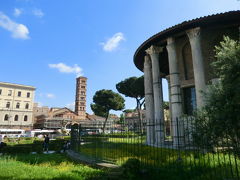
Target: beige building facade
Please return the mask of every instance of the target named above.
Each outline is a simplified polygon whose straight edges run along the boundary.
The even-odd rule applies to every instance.
[[[33,108],[33,124],[35,124],[37,120],[37,117],[43,115],[47,117],[49,112],[49,107],[47,106],[39,106],[38,103],[34,103]]]
[[[31,129],[33,124],[33,104],[36,87],[30,86],[22,85],[10,83],[0,82],[0,128],[17,129],[15,128],[26,129]]]
[[[36,116],[43,115],[48,116],[49,111],[49,107],[47,106],[39,106],[38,103],[34,103],[33,108],[33,115]]]

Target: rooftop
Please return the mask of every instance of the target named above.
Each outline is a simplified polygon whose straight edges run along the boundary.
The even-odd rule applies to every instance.
[[[166,39],[174,35],[192,28],[201,27],[205,27],[217,25],[221,24],[226,25],[233,24],[239,27],[240,23],[240,11],[228,11],[230,12],[221,13],[205,16],[187,21],[185,21],[179,24],[175,25],[160,32],[154,35],[142,43],[136,51],[134,55],[134,62],[137,68],[142,71],[143,69],[143,61],[145,54],[145,50],[151,46],[153,44],[155,44],[162,41],[162,44],[166,43]]]
[[[7,87],[11,86],[9,87],[15,87],[27,89],[35,90],[37,89],[33,86],[18,84],[6,82],[0,82],[0,86],[9,86]]]

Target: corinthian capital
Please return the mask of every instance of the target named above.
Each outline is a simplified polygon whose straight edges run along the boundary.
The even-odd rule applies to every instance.
[[[175,47],[175,38],[171,37],[170,37],[168,38],[167,39],[167,46],[166,47],[169,53],[172,49],[173,51]]]
[[[200,27],[196,27],[198,28],[194,28],[186,31],[187,35],[188,35],[189,39],[192,39],[200,36]]]
[[[161,51],[162,53],[163,47],[160,47],[151,45],[150,48],[146,49],[145,52],[150,55],[155,54],[159,54]]]
[[[175,39],[173,37],[169,37],[168,39],[167,37],[167,45],[170,45],[175,43]]]

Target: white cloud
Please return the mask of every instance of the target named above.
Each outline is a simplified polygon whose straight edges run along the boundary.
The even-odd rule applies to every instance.
[[[115,34],[105,42],[99,44],[103,45],[103,50],[109,52],[113,51],[114,50],[118,47],[120,42],[124,40],[125,40],[123,33],[120,32]]]
[[[71,102],[73,103],[66,104],[66,107],[72,110],[76,109],[75,108],[75,102]]]
[[[55,96],[55,95],[51,93],[47,93],[46,96],[46,97],[51,99],[56,97]]]
[[[42,18],[44,15],[43,11],[40,9],[35,9],[32,11],[33,15],[35,15],[37,17]]]
[[[12,14],[16,17],[19,17],[22,13],[23,11],[22,10],[18,8],[14,8],[14,14]]]
[[[0,12],[0,27],[1,27],[11,32],[12,33],[12,37],[18,39],[28,39],[29,37],[29,32],[28,28],[24,25],[23,24],[19,24],[13,21],[7,16],[4,13]]]
[[[77,77],[82,76],[83,74],[82,69],[76,64],[73,66],[72,67],[67,65],[63,63],[59,63],[57,64],[51,64],[47,65],[51,68],[55,68],[58,69],[59,72],[66,73],[72,73],[77,75]]]

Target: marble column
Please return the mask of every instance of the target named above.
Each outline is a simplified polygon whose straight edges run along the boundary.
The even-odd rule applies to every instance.
[[[177,56],[175,40],[171,37],[167,39],[167,47],[169,64],[170,82],[170,94],[171,104],[172,114],[171,112],[173,135],[173,143],[175,147],[177,147],[183,145],[183,135],[184,131],[183,126],[181,122],[181,117],[183,113],[182,111],[182,107],[181,90],[180,85],[179,66]]]
[[[240,26],[238,27],[239,31],[239,42],[240,40]]]
[[[171,124],[172,118],[172,111],[171,96],[171,86],[170,79],[170,75],[168,75],[164,78],[166,78],[168,85],[168,89],[169,103],[169,115],[168,119],[170,127],[170,135],[172,136],[173,135],[172,130],[172,122]]]
[[[159,56],[159,53],[162,52],[163,47],[157,47],[152,45],[151,47],[146,50],[146,52],[150,55],[152,64],[152,69],[153,83],[154,103],[154,107],[155,127],[155,145],[158,146],[163,145],[164,143],[164,116],[163,105],[162,86],[162,79],[160,76]]]
[[[191,47],[193,63],[194,77],[196,94],[197,106],[198,109],[201,109],[204,105],[204,100],[203,93],[201,92],[205,92],[206,88],[205,75],[204,66],[204,62],[202,53],[201,44],[200,29],[198,26],[197,28],[191,29],[187,31],[187,35],[188,35]]]
[[[154,107],[153,92],[152,73],[151,60],[149,56],[147,55],[146,54],[144,61],[144,80],[145,98],[146,112],[147,130],[147,144],[149,145],[153,145],[155,141],[155,133],[154,113]]]

